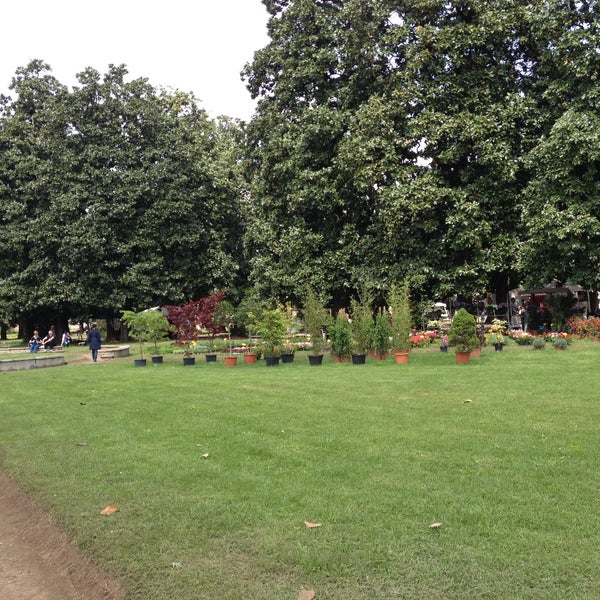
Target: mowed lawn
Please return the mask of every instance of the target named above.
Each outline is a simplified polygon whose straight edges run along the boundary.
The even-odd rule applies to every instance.
[[[371,361],[363,367],[326,361],[322,367],[308,367],[306,356],[298,355],[294,364],[268,368],[262,363],[227,369],[222,364],[182,367],[180,357],[160,365],[136,368],[131,361],[85,364],[0,375],[0,468],[18,480],[94,560],[122,581],[131,599],[297,599],[301,588],[315,591],[317,600],[523,598],[551,599],[600,598],[600,346],[579,343],[564,352],[510,347],[499,353],[489,348],[469,365],[456,365],[452,353],[414,352],[407,367]],[[99,515],[108,504],[120,509],[111,516]]]

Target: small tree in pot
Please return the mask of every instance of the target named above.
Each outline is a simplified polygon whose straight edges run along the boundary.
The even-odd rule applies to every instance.
[[[407,358],[410,347],[410,336],[412,328],[412,322],[410,302],[410,288],[408,278],[399,286],[393,284],[390,296],[390,309],[392,320],[392,348],[396,356],[396,363],[407,362]]]
[[[275,308],[262,311],[261,317],[256,324],[257,333],[260,337],[260,341],[264,354],[268,366],[278,364],[282,345],[287,332],[287,321],[283,310],[277,306]]]
[[[373,350],[375,358],[382,360],[386,358],[390,349],[390,340],[392,333],[389,314],[385,309],[381,309],[376,315],[372,334],[373,346]]]
[[[347,315],[340,310],[332,322],[329,331],[329,335],[332,354],[337,361],[348,361],[352,353],[352,328]]]
[[[367,285],[363,285],[361,289],[351,303],[351,312],[352,340],[353,350],[352,359],[354,364],[364,364],[367,351],[372,350],[373,318],[373,297]]]
[[[166,318],[160,310],[153,309],[149,309],[138,313],[131,311],[123,311],[121,319],[138,339],[140,348],[140,360],[144,360],[144,341],[154,342],[155,354],[158,354],[158,341],[165,340],[169,332],[173,329]]]
[[[451,345],[455,346],[457,355],[463,355],[457,358],[458,361],[469,362],[467,357],[473,349],[479,346],[479,339],[477,335],[477,326],[475,318],[472,314],[468,313],[465,308],[460,308],[454,316],[451,327],[449,331],[448,338]]]
[[[324,305],[319,299],[314,290],[310,289],[307,294],[303,308],[304,326],[305,332],[311,337],[311,355],[319,358],[309,358],[310,364],[320,364],[322,360],[322,353],[325,343],[323,335],[323,330],[330,322],[330,316]]]

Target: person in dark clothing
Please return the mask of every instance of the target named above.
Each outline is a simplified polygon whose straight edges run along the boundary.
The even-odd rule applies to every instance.
[[[101,339],[100,332],[97,327],[97,323],[92,323],[88,332],[87,337],[90,349],[92,353],[92,358],[93,362],[97,361],[98,354],[98,350],[101,349]]]
[[[53,352],[56,344],[56,337],[54,332],[52,329],[48,331],[48,333],[42,340],[42,344],[44,348],[44,351],[48,351]]]

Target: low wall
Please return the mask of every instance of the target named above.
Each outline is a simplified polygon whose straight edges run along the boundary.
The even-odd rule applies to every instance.
[[[17,371],[39,368],[51,367],[64,365],[65,363],[64,355],[61,353],[56,354],[52,353],[45,355],[39,355],[35,354],[28,358],[11,359],[0,361],[0,372]]]
[[[101,348],[98,352],[98,358],[103,359],[120,358],[129,356],[130,352],[130,345],[124,345],[122,346],[105,346]]]
[[[0,347],[0,353],[12,354],[19,353],[24,353],[29,352],[29,347]],[[55,352],[62,352],[64,347],[60,346],[55,346],[53,350]],[[44,349],[40,348],[37,352],[39,354],[44,353]]]

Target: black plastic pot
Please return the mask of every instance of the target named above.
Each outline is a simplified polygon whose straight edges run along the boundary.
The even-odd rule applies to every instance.
[[[184,366],[188,366],[195,365],[195,357],[183,357],[183,364]]]
[[[217,362],[217,355],[215,354],[206,354],[205,357],[206,362]]]
[[[140,367],[145,367],[147,362],[146,359],[134,359],[134,362],[135,366]]]
[[[323,357],[322,353],[318,355],[308,355],[309,363],[312,366],[318,366],[322,364]]]
[[[352,364],[359,365],[364,365],[366,362],[366,354],[352,354]]]
[[[279,356],[267,356],[266,355],[265,360],[267,367],[280,365],[279,364],[280,358]]]
[[[153,364],[162,364],[163,362],[163,356],[152,356],[151,360]]]

